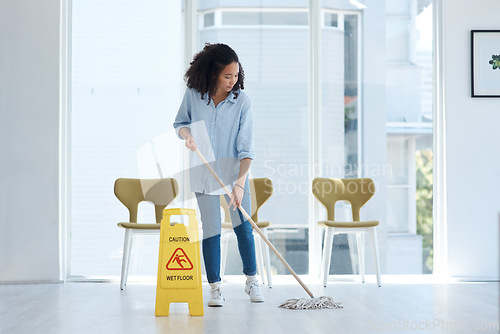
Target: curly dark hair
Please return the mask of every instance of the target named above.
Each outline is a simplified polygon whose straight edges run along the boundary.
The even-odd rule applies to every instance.
[[[225,44],[220,43],[214,44],[206,43],[202,51],[195,55],[184,77],[187,82],[187,87],[196,89],[201,95],[202,100],[207,93],[208,97],[208,105],[215,93],[217,80],[220,74],[225,67],[230,64],[236,62],[239,66],[238,80],[233,87],[232,91],[237,99],[239,89],[244,89],[244,71],[236,53],[232,48]]]

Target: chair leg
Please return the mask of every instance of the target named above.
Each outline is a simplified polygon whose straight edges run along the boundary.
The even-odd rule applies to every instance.
[[[267,279],[268,284],[269,288],[272,288],[272,274],[271,267],[270,252],[269,247],[262,239],[261,243],[265,266],[266,267]],[[269,238],[268,237],[267,228],[263,228],[265,229],[262,229],[264,235],[268,240]]]
[[[327,285],[329,273],[330,264],[330,260],[332,255],[332,251],[334,232],[334,228],[330,227],[325,228],[325,233],[323,249],[323,284],[325,288]]]
[[[369,229],[369,231],[372,243],[374,258],[376,273],[378,286],[381,287],[381,277],[380,273],[379,260],[378,247],[376,231],[374,227],[373,227]]]
[[[123,250],[122,263],[122,267],[120,285],[120,289],[123,290],[127,282],[128,276],[128,272],[130,259],[130,255],[132,246],[133,238],[133,233],[134,232],[129,229],[125,229],[124,246]]]
[[[230,235],[231,234],[227,232],[229,231],[223,230],[221,236],[221,262],[220,273],[221,281],[222,281],[224,276],[226,263],[228,250],[228,244]]]
[[[322,256],[320,260],[320,264],[319,279],[322,280],[324,276],[324,263],[323,265],[324,259],[324,248],[323,246],[322,253],[321,257]],[[326,232],[326,228],[322,228],[321,231],[321,238],[324,246],[325,242],[327,233]]]
[[[359,249],[357,246],[357,234],[349,233],[347,233],[349,251],[351,264],[351,269],[353,274],[356,274],[360,271],[356,269],[359,268],[359,260],[358,262],[359,254]]]
[[[255,247],[255,251],[257,266],[257,270],[261,277],[261,280],[264,285],[266,282],[265,278],[263,262],[263,258],[261,248],[261,243],[260,236],[256,235],[255,231],[253,234],[254,238]]]
[[[363,284],[365,281],[365,256],[364,239],[363,234],[357,233],[356,232],[357,246],[358,255],[359,271]]]

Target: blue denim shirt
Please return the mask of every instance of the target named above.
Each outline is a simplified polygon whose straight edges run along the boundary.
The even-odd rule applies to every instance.
[[[199,150],[210,163],[226,185],[232,190],[239,174],[240,160],[246,158],[254,159],[253,120],[250,100],[246,94],[240,90],[237,96],[231,91],[225,100],[221,101],[216,108],[212,100],[208,105],[208,94],[201,100],[201,94],[194,89],[187,88],[173,126],[180,139],[179,130],[183,127],[189,127]],[[191,191],[215,195],[226,193],[193,151],[190,153],[190,171]]]

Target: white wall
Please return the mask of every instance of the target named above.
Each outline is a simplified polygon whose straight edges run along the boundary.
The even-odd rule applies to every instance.
[[[52,0],[48,1],[25,0],[21,1],[0,1],[0,282],[16,281],[59,280],[58,173],[59,117],[59,21],[60,1]]]
[[[499,224],[500,202],[500,132],[498,128],[500,121],[500,98],[470,98],[470,30],[493,30],[499,27],[500,2],[496,0],[482,0],[468,1],[444,0],[444,70],[445,100],[447,166],[448,240],[449,274],[453,276],[493,278],[499,279]]]

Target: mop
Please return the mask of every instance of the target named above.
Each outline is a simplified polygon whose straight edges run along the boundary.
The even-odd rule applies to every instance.
[[[333,298],[328,296],[323,296],[315,298],[312,293],[278,251],[267,238],[240,204],[239,209],[243,215],[251,224],[254,229],[267,244],[303,288],[311,298],[309,299],[305,298],[297,299],[290,299],[279,305],[280,308],[296,310],[315,309],[322,309],[343,308],[342,302],[335,302]],[[201,160],[225,191],[230,198],[232,194],[196,147],[195,151]]]

